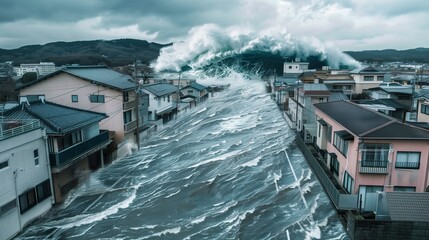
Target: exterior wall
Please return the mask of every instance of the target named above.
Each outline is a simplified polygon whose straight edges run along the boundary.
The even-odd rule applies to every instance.
[[[149,104],[148,111],[153,113],[149,114],[149,120],[152,121],[158,120],[156,114],[169,108],[173,108],[173,99],[172,95],[168,95],[160,97],[158,97],[152,93],[146,90],[142,90],[145,92],[150,95],[149,96]]]
[[[31,221],[49,210],[52,205],[52,200],[50,196],[33,207],[21,214],[20,215],[19,205],[16,200],[18,196],[46,180],[50,178],[49,163],[46,148],[46,143],[44,139],[45,134],[44,130],[37,129],[30,132],[24,133],[20,135],[0,141],[0,162],[8,161],[9,166],[4,168],[0,169],[0,181],[3,185],[0,188],[0,207],[13,200],[18,204],[15,207],[5,212],[0,212],[0,239],[8,239],[16,234],[26,225]],[[39,164],[35,165],[34,155],[33,151],[38,148],[39,160]],[[14,175],[13,171],[17,171],[16,175]],[[15,176],[16,176],[16,186],[15,183]]]
[[[45,100],[71,107],[108,114],[108,117],[100,122],[100,128],[115,132],[114,143],[118,144],[124,141],[123,96],[123,92],[98,85],[92,84],[87,81],[65,73],[61,73],[36,84],[20,90],[20,96],[31,95],[45,95]],[[89,96],[93,94],[104,95],[105,97],[105,103],[90,103]],[[129,91],[129,97],[131,102],[135,97],[135,91]],[[78,95],[78,102],[72,102],[72,95]],[[133,121],[136,117],[133,110]]]
[[[338,180],[343,184],[345,171],[347,171],[354,180],[353,191],[352,193],[359,193],[359,186],[371,185],[374,186],[383,186],[385,191],[393,191],[394,186],[409,187],[416,187],[416,192],[424,192],[429,183],[428,176],[429,141],[407,140],[390,140],[378,141],[374,140],[370,141],[366,140],[363,141],[364,144],[375,143],[383,143],[390,144],[390,149],[388,157],[389,162],[388,167],[388,174],[363,173],[359,173],[361,153],[359,146],[359,139],[355,136],[354,141],[349,141],[348,152],[345,157],[333,144],[334,132],[342,130],[347,130],[323,113],[316,109],[316,115],[332,126],[332,140],[330,144],[328,141],[326,148],[327,152],[336,154],[339,165],[339,171]],[[405,169],[395,168],[397,153],[402,151],[405,152],[420,152],[420,165],[419,169]]]
[[[284,64],[284,68],[283,72],[286,73],[301,73],[306,70],[308,70],[308,67],[309,63],[301,62],[285,62]]]
[[[378,80],[377,76],[383,76],[383,75],[371,73],[366,74],[362,73],[363,74],[351,74],[351,75],[355,82],[355,93],[359,94],[363,92],[363,90],[376,87],[380,85],[379,84],[383,82],[383,80]],[[374,79],[371,81],[364,81],[364,78],[368,76],[372,76]]]
[[[421,112],[422,108],[422,105],[424,101],[418,101],[417,114],[417,122],[428,122],[429,124],[429,115],[426,114]],[[429,106],[428,104],[424,104],[428,106]]]

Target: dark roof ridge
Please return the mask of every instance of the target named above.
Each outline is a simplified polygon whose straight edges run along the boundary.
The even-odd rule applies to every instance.
[[[393,119],[392,120],[376,127],[365,132],[359,135],[359,137],[364,137],[366,135],[376,131],[389,125],[396,122],[399,122]]]
[[[106,118],[109,116],[105,113],[102,113],[89,110],[78,108],[71,107],[69,106],[63,105],[49,101],[44,100],[45,105],[46,103],[57,106],[69,109],[85,112],[101,115],[105,117]]]

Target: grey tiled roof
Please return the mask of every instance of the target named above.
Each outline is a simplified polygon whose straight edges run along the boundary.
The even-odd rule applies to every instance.
[[[19,89],[25,88],[52,77],[61,73],[67,73],[93,83],[108,87],[122,91],[125,90],[129,90],[135,88],[135,84],[132,80],[131,76],[123,74],[108,68],[105,66],[66,66],[59,70],[47,75],[41,77],[33,81],[18,88]]]
[[[395,100],[395,99],[386,98],[384,99],[372,99],[362,100],[358,103],[365,104],[381,104],[397,109],[408,109],[408,106],[406,106],[403,104]]]
[[[401,192],[386,192],[386,199],[388,207],[390,214],[391,220],[396,221],[408,221],[429,222],[429,193],[423,193]]]
[[[363,67],[354,69],[349,73],[353,74],[370,73],[381,73],[379,74],[383,73],[378,70],[370,66],[365,66]]]
[[[328,100],[329,102],[336,101],[349,100],[347,96],[345,95],[343,91],[339,90],[341,91],[331,90],[330,93],[330,97],[329,95]]]
[[[429,140],[429,131],[424,130],[411,125],[402,123],[385,115],[350,102],[351,101],[333,101],[335,102],[318,103],[313,106],[326,114],[355,135],[362,138],[381,139],[404,139]]]
[[[39,119],[44,127],[45,127],[48,134],[65,134],[82,128],[88,125],[102,120],[107,117],[105,114],[68,107],[49,102],[41,103],[43,102],[33,102],[28,105],[18,106],[7,111],[4,115],[11,118],[20,119]]]
[[[175,86],[170,84],[162,83],[158,83],[160,84],[155,84],[143,86],[142,88],[145,89],[155,95],[159,97],[163,96],[177,92],[178,88]]]
[[[121,90],[127,90],[135,88],[135,84],[132,80],[132,77],[118,72],[103,66],[97,67],[98,66],[90,67],[79,66],[77,67],[68,67],[63,71],[82,78],[86,80],[92,81],[102,85],[115,88]]]

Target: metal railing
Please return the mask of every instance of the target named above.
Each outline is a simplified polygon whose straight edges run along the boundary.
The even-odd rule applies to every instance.
[[[2,140],[16,136],[33,130],[41,127],[40,122],[41,121],[34,119],[24,120],[20,120],[6,119],[8,120],[4,120],[0,121],[0,140]]]
[[[137,126],[137,121],[135,120],[133,121],[132,121],[128,123],[124,124],[124,131],[127,132],[134,130]]]
[[[132,101],[124,102],[123,105],[123,109],[124,111],[134,108],[136,105],[136,101],[134,100]]]
[[[388,163],[390,163],[386,160],[361,160],[360,162],[359,171],[360,173],[379,174],[387,174],[388,172]]]
[[[411,169],[419,169],[420,165],[420,162],[400,162],[396,161],[395,166],[396,168]]]
[[[341,193],[337,186],[334,183],[335,180],[328,175],[325,170],[320,164],[324,164],[318,161],[311,152],[306,145],[302,138],[297,134],[295,143],[296,142],[298,146],[301,150],[305,157],[308,163],[317,177],[320,183],[336,208],[338,210],[353,210],[357,209],[358,205],[358,195],[354,194],[349,194]]]
[[[105,130],[101,130],[99,135],[87,140],[80,143],[74,145],[57,153],[50,153],[49,155],[51,167],[60,167],[72,162],[77,159],[91,151],[96,150],[109,142],[109,132]]]

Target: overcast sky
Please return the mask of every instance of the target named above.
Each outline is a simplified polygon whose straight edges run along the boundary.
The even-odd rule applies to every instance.
[[[285,31],[297,37],[315,37],[325,43],[333,44],[342,50],[361,50],[393,48],[398,49],[406,49],[420,47],[429,47],[429,1],[424,0],[256,0],[59,0],[0,0],[0,48],[10,49],[32,44],[44,44],[49,42],[104,39],[133,38],[146,40],[151,42],[166,43],[186,40],[189,31],[194,27],[206,24],[215,24],[224,29],[250,29],[255,32],[278,31]]]

